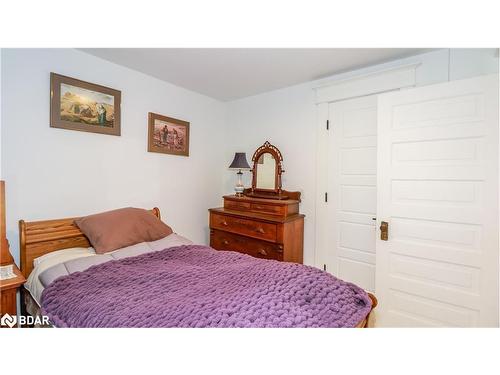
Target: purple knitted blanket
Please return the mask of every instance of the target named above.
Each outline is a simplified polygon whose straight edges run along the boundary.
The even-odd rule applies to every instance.
[[[190,245],[170,248],[160,251],[108,262],[94,266],[86,270],[58,278],[45,289],[42,295],[42,313],[48,316],[56,327],[354,327],[366,317],[371,308],[371,301],[366,292],[354,285],[340,280],[323,271],[307,266],[291,263],[263,260],[235,252],[217,251],[205,246]]]

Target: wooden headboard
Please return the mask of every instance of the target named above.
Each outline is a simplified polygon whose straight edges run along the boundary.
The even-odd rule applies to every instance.
[[[21,267],[22,274],[27,278],[33,269],[33,263],[34,259],[48,253],[59,250],[76,247],[87,247],[91,246],[87,238],[74,223],[75,218],[66,218],[64,219],[48,220],[42,221],[26,222],[23,220],[19,220],[20,245]],[[151,211],[159,219],[161,219],[159,208],[155,207]]]

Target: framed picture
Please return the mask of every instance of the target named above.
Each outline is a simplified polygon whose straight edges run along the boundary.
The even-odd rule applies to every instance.
[[[184,121],[164,116],[150,112],[148,118],[148,151],[176,155],[189,156],[189,122]]]
[[[121,132],[120,115],[121,92],[110,88],[53,73],[51,73],[51,93],[50,116],[50,127],[120,136]]]

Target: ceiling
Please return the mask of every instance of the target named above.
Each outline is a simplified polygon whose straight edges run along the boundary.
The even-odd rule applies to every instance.
[[[189,49],[175,48],[142,49],[124,48],[80,49],[85,52],[115,63],[122,65],[190,90],[224,101],[228,101],[326,77],[334,74],[425,52],[430,49],[404,49],[400,48],[388,49],[342,49],[338,48],[322,49],[266,49],[262,48],[250,49],[193,48]]]

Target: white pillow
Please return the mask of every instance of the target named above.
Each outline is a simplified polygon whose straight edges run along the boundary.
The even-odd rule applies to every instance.
[[[41,263],[47,261],[51,259],[56,259],[62,263],[68,258],[71,259],[76,257],[85,256],[96,255],[94,248],[89,247],[87,248],[72,248],[64,249],[48,253],[41,256],[33,260],[34,267],[36,267]]]
[[[40,304],[40,299],[44,288],[38,277],[45,270],[55,265],[71,259],[90,256],[95,256],[95,250],[91,247],[87,248],[72,248],[64,249],[45,254],[33,260],[34,268],[30,274],[24,286],[30,293],[39,306]]]

